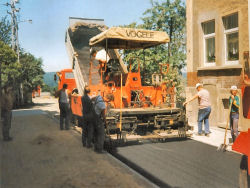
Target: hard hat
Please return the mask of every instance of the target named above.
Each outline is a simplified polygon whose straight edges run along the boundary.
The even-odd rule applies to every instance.
[[[196,85],[196,89],[201,86],[204,86],[200,83],[197,83]]]
[[[237,90],[237,86],[231,86],[230,90]]]

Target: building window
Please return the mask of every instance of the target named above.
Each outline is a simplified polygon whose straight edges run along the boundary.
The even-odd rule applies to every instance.
[[[211,21],[210,21],[202,23],[202,27],[204,36],[204,65],[207,66],[215,65],[215,21],[213,20]]]
[[[225,29],[224,35],[225,43],[226,61],[227,64],[238,64],[239,56],[239,38],[238,19],[238,13],[236,13],[231,15],[223,17],[224,31]]]

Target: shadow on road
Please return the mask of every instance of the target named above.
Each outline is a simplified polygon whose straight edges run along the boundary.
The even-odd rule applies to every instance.
[[[169,188],[174,188],[170,186],[170,185],[165,182],[164,182],[144,169],[135,163],[129,160],[121,155],[120,155],[116,152],[114,153],[112,153],[112,155],[131,168],[143,176],[148,179],[155,184],[160,187]]]

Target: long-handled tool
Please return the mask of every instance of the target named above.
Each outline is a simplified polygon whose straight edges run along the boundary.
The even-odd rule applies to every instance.
[[[233,100],[229,107],[229,112],[226,126],[225,131],[224,139],[224,143],[220,145],[217,149],[217,151],[221,151],[225,152],[227,147],[226,143],[227,131],[230,119],[231,107],[232,109]]]

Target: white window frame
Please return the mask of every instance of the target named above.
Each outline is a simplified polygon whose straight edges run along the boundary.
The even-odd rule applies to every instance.
[[[203,47],[204,61],[204,65],[205,67],[216,66],[216,62],[215,61],[213,62],[207,62],[206,51],[206,39],[215,38],[216,34],[215,36],[215,33],[213,33],[205,35],[203,31]]]
[[[228,65],[238,65],[239,63],[239,59],[234,61],[229,61],[227,55],[228,54],[227,49],[228,51],[227,46],[227,34],[231,34],[236,33],[238,32],[238,40],[239,42],[239,27],[234,28],[226,30],[224,25],[224,39],[225,55],[225,64]],[[239,44],[238,45],[239,47]]]

